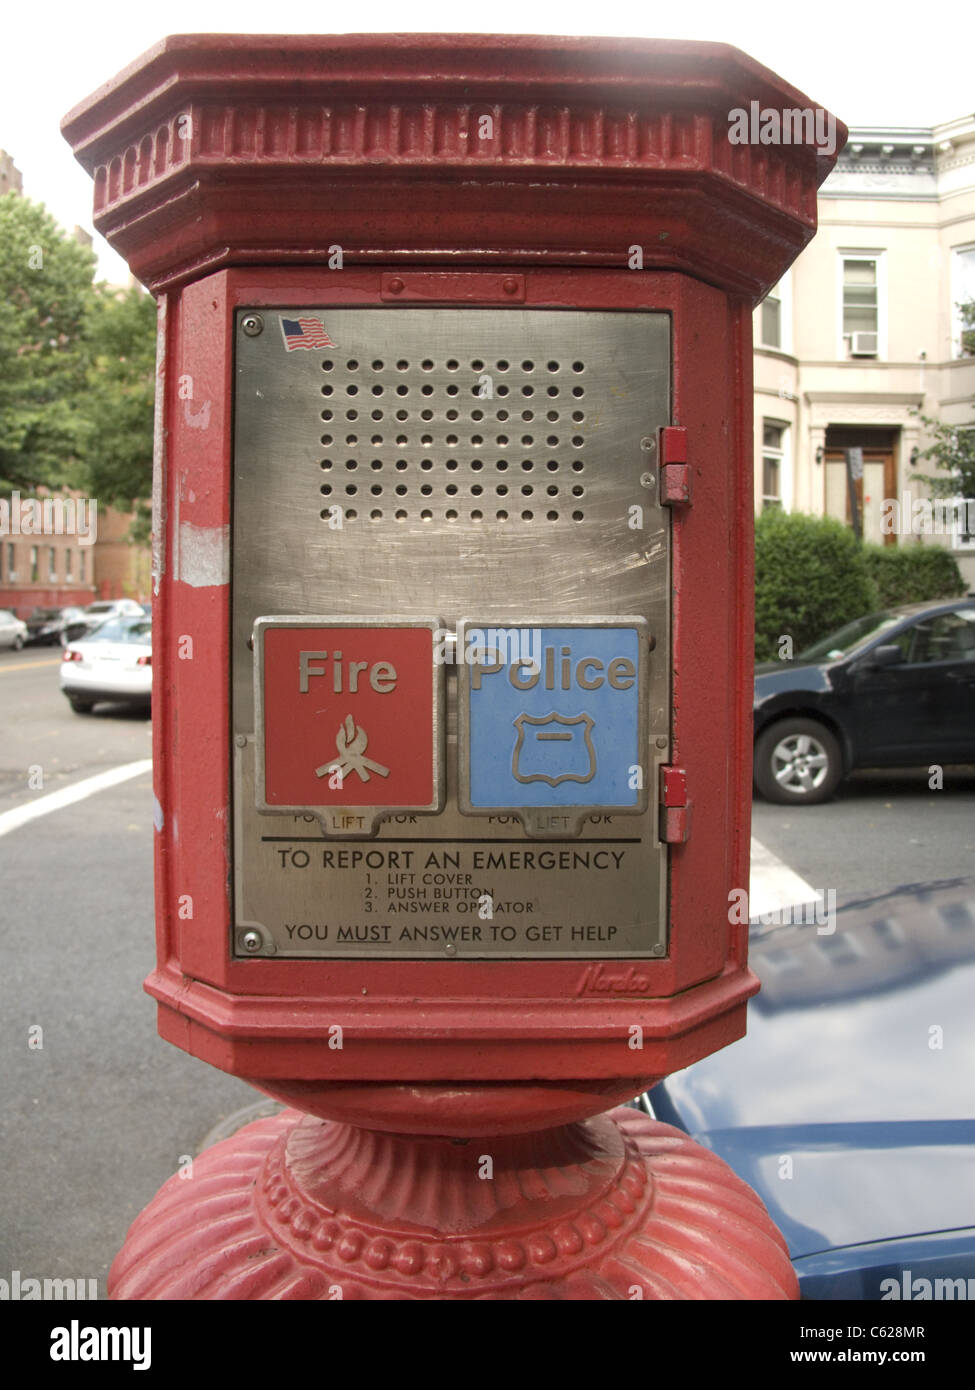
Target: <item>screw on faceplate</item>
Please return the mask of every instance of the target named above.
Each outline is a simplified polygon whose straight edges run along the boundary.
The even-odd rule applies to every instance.
[[[668,744],[668,740],[666,736],[656,736],[655,742],[658,749],[666,749]]]
[[[241,320],[241,327],[244,334],[250,337],[254,337],[258,336],[262,333],[264,326],[263,318],[259,315],[255,314],[248,314]]]
[[[235,738],[235,743],[238,748],[245,748],[247,744],[247,739],[245,735],[239,734]]]
[[[262,937],[255,931],[251,930],[244,933],[241,938],[241,943],[244,950],[251,953],[254,953],[260,950],[262,945]]]
[[[641,438],[640,447],[644,452],[652,452],[656,446],[656,442],[651,436],[648,436]]]
[[[640,482],[644,488],[651,489],[655,486],[656,479],[652,473],[647,472],[641,475]]]

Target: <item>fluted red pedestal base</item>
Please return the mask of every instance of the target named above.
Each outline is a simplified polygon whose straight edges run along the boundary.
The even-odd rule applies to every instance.
[[[680,1133],[627,1107],[591,1120],[525,1135],[469,1141],[379,1133],[288,1111],[250,1125],[196,1159],[191,1177],[173,1176],[133,1224],[109,1275],[109,1297],[116,1299],[535,1299],[548,1300],[657,1299],[783,1299],[799,1296],[784,1241],[757,1196],[721,1160]]]

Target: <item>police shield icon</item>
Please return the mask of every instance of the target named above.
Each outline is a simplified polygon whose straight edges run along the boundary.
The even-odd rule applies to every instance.
[[[591,736],[594,720],[587,714],[580,714],[571,718],[553,712],[538,719],[522,712],[513,722],[518,732],[512,759],[512,775],[520,783],[542,782],[554,787],[566,782],[588,783],[596,774],[596,755]]]

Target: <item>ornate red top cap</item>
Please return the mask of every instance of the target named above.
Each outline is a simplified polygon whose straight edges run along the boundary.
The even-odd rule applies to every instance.
[[[326,264],[340,246],[344,263],[418,263],[627,266],[639,246],[644,267],[682,270],[756,301],[776,282],[816,230],[816,192],[846,140],[846,128],[769,70],[728,45],[683,41],[495,35],[180,35],[164,39],[68,114],[61,129],[95,182],[95,224],[143,282],[158,290],[230,265]]]

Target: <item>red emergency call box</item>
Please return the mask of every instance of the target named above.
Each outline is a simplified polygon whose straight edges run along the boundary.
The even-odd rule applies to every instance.
[[[805,109],[809,100],[753,60],[723,44],[451,34],[378,36],[183,36],[164,40],[65,118],[64,133],[95,182],[95,222],[160,304],[154,515],[154,732],[158,965],[148,981],[164,1038],[314,1115],[402,1134],[511,1136],[592,1116],[741,1035],[751,993],[745,929],[729,921],[729,893],[748,884],[751,762],[753,456],[750,371],[752,310],[815,232],[817,189],[837,154],[808,143],[735,143],[735,111]]]

